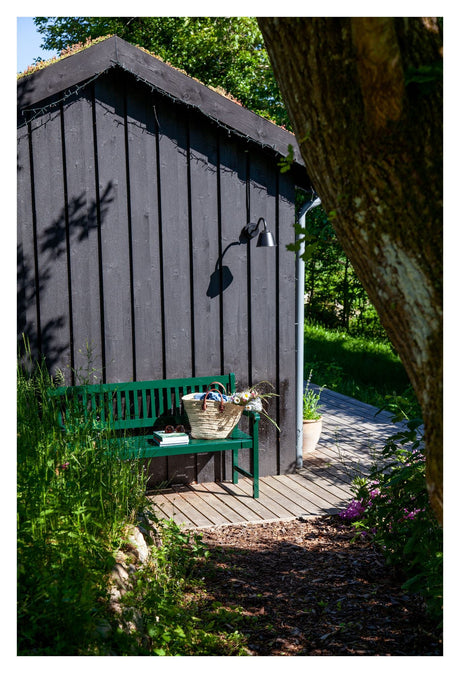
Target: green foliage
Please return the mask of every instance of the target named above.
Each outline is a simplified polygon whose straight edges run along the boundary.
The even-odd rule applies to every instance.
[[[295,223],[296,242],[287,246],[290,251],[299,252],[302,244],[305,249],[302,256],[305,261],[305,291],[306,295],[305,314],[307,319],[319,322],[328,327],[335,328],[342,327],[352,334],[357,334],[384,339],[386,335],[376,311],[337,239],[332,223],[336,216],[336,211],[331,211],[328,215],[320,205],[307,212],[305,220],[305,228]],[[299,209],[301,203],[296,204]]]
[[[114,33],[134,45],[140,46],[207,85],[222,89],[230,94],[246,107],[259,114],[289,128],[290,124],[268,57],[256,19],[251,17],[36,17],[35,22],[39,32],[44,36],[43,46],[49,49],[62,50],[76,43]]]
[[[431,95],[437,85],[441,84],[443,77],[443,61],[441,59],[432,63],[408,68],[405,73],[405,82],[406,86],[410,85],[414,88],[414,84],[423,95]]]
[[[163,544],[153,550],[151,560],[137,573],[135,586],[123,599],[124,608],[135,610],[142,606],[142,617],[144,625],[144,633],[141,648],[137,653],[160,656],[217,655],[240,655],[246,653],[243,637],[235,627],[242,618],[240,608],[227,609],[209,600],[196,573],[209,553],[203,544],[199,535],[181,530],[173,521],[162,523],[161,535]]]
[[[18,650],[19,654],[60,655],[77,655],[91,641],[95,617],[100,611],[105,592],[103,577],[114,563],[112,551],[120,536],[123,526],[136,512],[144,490],[144,478],[132,464],[108,459],[97,432],[76,431],[71,438],[64,438],[58,429],[55,408],[45,393],[52,383],[44,365],[18,367],[17,386],[17,431],[18,605]]]
[[[242,637],[235,627],[241,616],[239,610],[225,611],[209,605],[204,590],[200,602],[190,602],[187,592],[194,584],[200,590],[196,572],[207,553],[198,537],[182,531],[172,522],[157,522],[145,496],[145,475],[134,461],[120,461],[106,455],[103,436],[91,420],[81,425],[76,418],[67,425],[74,430],[62,435],[57,422],[57,409],[46,393],[53,383],[44,365],[33,363],[27,351],[17,375],[17,463],[18,655],[37,656],[212,654],[233,655],[245,653]],[[139,611],[144,629],[139,632],[120,627],[119,619],[109,610],[108,575],[115,563],[116,552],[125,545],[126,524],[136,523],[137,515],[148,511],[155,528],[160,546],[153,547],[150,562],[136,573],[135,587],[124,598],[127,620],[134,610]]]
[[[420,430],[421,420],[415,419],[408,423],[407,430],[396,434],[389,439],[383,451],[381,463],[373,468],[366,483],[355,483],[356,499],[342,515],[343,518],[355,518],[353,525],[361,534],[368,535],[382,551],[388,563],[394,566],[402,573],[405,580],[402,588],[421,594],[426,602],[428,614],[438,622],[442,621],[442,562],[443,538],[442,531],[430,506],[425,477],[425,458]]]
[[[313,371],[314,370],[310,370],[309,376],[307,380],[306,386],[304,391],[303,402],[303,420],[317,420],[321,418],[321,412],[319,411],[320,407],[319,402],[320,402],[321,390],[317,393],[310,388],[310,383]]]
[[[362,336],[353,336],[340,329],[329,329],[316,323],[306,321],[305,326],[304,348],[305,356],[304,373],[305,379],[312,368],[315,372],[315,379],[328,388],[389,411],[398,419],[420,416],[420,408],[401,361],[387,340],[383,341]]]

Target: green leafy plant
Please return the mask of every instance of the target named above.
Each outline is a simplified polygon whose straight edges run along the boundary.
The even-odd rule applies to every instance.
[[[245,655],[244,640],[235,627],[241,617],[237,608],[229,613],[209,606],[205,591],[200,588],[197,572],[208,553],[199,536],[182,530],[173,522],[158,521],[145,494],[146,474],[137,461],[121,461],[108,456],[105,444],[108,435],[101,433],[95,420],[69,419],[68,431],[64,436],[57,422],[57,408],[47,393],[53,382],[43,362],[33,362],[28,345],[17,367],[17,598],[18,656],[140,655]],[[156,545],[151,548],[150,560],[136,572],[132,590],[122,599],[127,621],[136,610],[144,628],[132,631],[121,627],[119,617],[111,612],[108,579],[118,551],[124,549],[127,525],[136,523],[139,515],[146,513],[155,529]],[[190,588],[195,584],[200,600],[192,602]]]
[[[162,656],[213,655],[235,655],[246,654],[245,640],[236,627],[243,617],[240,608],[225,608],[218,602],[208,600],[198,573],[209,553],[198,534],[182,530],[174,521],[162,521],[159,525],[161,544],[152,550],[150,561],[137,573],[135,586],[123,599],[124,608],[138,609],[141,605],[144,628],[141,653]]]
[[[359,534],[368,536],[382,551],[388,564],[395,566],[403,575],[405,581],[402,588],[421,594],[426,602],[428,614],[440,623],[442,618],[442,580],[443,538],[442,531],[430,506],[425,477],[425,458],[419,418],[407,423],[407,429],[392,436],[382,452],[382,459],[371,471],[368,479],[355,484],[355,498],[341,514],[342,519],[351,521]]]
[[[303,420],[319,420],[322,416],[320,411],[321,405],[319,404],[322,390],[322,387],[319,392],[317,392],[310,388],[310,384],[313,370],[310,370],[303,396]]]

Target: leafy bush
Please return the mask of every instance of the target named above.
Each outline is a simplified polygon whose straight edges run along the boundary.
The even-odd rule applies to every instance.
[[[69,421],[74,430],[64,436],[59,429],[55,407],[46,392],[53,383],[45,367],[26,360],[25,366],[18,366],[17,385],[17,464],[18,654],[22,656],[49,656],[169,654],[243,654],[242,637],[234,627],[241,616],[238,611],[220,610],[208,604],[205,592],[198,587],[201,603],[189,600],[187,592],[196,580],[196,571],[206,554],[197,536],[181,531],[175,522],[158,522],[145,495],[145,473],[139,469],[137,461],[121,461],[107,455],[104,444],[105,437],[98,431],[96,422],[77,423],[77,419]],[[125,532],[127,524],[136,522],[138,514],[147,512],[157,531],[158,547],[153,546],[150,561],[137,571],[133,588],[123,599],[125,610],[139,611],[144,629],[137,633],[121,628],[118,618],[109,608],[108,576],[115,563],[116,552],[125,545]]]
[[[144,565],[137,573],[135,586],[123,599],[125,608],[136,610],[141,606],[143,625],[142,647],[138,653],[160,656],[219,655],[246,655],[244,636],[235,628],[243,618],[240,607],[225,608],[208,598],[197,572],[209,554],[202,542],[199,534],[181,530],[172,520],[160,524],[162,545],[152,550],[150,562]]]
[[[54,405],[46,394],[52,382],[45,366],[29,363],[18,368],[17,383],[17,450],[18,652],[22,655],[76,655],[84,651],[93,636],[94,624],[106,593],[104,578],[114,563],[113,550],[119,542],[123,527],[135,516],[145,491],[143,475],[133,463],[108,458],[101,435],[87,425],[79,428],[70,436],[64,437],[59,429]]]
[[[408,429],[391,436],[382,453],[382,464],[373,468],[368,479],[361,478],[355,481],[355,498],[340,516],[349,521],[363,535],[367,535],[380,547],[387,561],[403,574],[405,581],[402,588],[421,594],[425,598],[428,614],[440,623],[442,619],[442,560],[443,538],[442,531],[430,506],[425,477],[425,456],[421,436],[417,433],[421,422],[417,419],[408,423]]]

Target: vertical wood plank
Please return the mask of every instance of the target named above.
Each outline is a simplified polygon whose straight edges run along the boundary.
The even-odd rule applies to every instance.
[[[116,78],[121,75],[112,72],[107,76],[98,79],[95,84],[96,98],[96,124],[99,184],[99,196],[110,193],[111,198],[101,219],[101,231],[105,341],[105,381],[110,382],[122,382],[131,380],[133,376],[130,266],[126,168],[123,86]]]
[[[190,251],[188,209],[187,129],[183,116],[175,105],[161,101],[157,103],[155,108],[159,124],[161,219],[163,266],[163,285],[165,301],[165,378],[178,378],[192,375],[191,291],[192,271],[190,267]]]
[[[277,377],[277,369],[278,297],[277,293],[278,247],[256,247],[257,237],[250,242],[250,294],[251,310],[250,327],[252,374],[252,384],[268,380],[276,389]],[[250,203],[251,221],[256,223],[262,216],[265,220],[268,230],[275,234],[277,218],[277,184],[276,169],[262,152],[252,152],[251,157],[250,182]],[[277,431],[274,425],[262,417],[260,425],[260,475],[277,474],[279,450]],[[276,415],[276,401],[272,398],[265,406],[270,417]],[[260,223],[259,232],[263,229]]]
[[[240,233],[248,221],[247,204],[247,161],[248,153],[245,147],[231,136],[222,132],[220,136],[220,204],[222,227],[222,271],[231,281],[222,294],[222,333],[224,361],[224,371],[234,372],[236,376],[236,389],[241,391],[249,384],[248,311],[248,277],[247,244],[240,244]],[[231,477],[231,456],[225,455],[225,478]],[[247,470],[250,466],[246,451],[241,454],[241,467]]]
[[[193,294],[194,362],[196,376],[221,373],[220,292],[212,283],[217,276],[214,272],[219,266],[219,235],[217,146],[216,134],[211,127],[203,127],[202,120],[191,114],[189,118],[190,156],[190,206],[192,241]]]
[[[191,266],[189,223],[188,146],[187,123],[182,110],[175,105],[160,99],[154,104],[159,126],[159,168],[161,211],[161,227],[163,266],[163,292],[165,305],[164,322],[165,364],[164,369],[166,378],[179,378],[193,375],[192,318],[192,298],[193,270]],[[180,456],[167,458],[168,478],[183,483],[196,480],[196,457],[187,457]],[[172,403],[168,398],[168,409]]]
[[[66,155],[67,197],[67,206],[69,222],[69,237],[70,243],[73,340],[74,347],[73,358],[75,372],[74,383],[94,383],[100,381],[103,375],[102,367],[101,318],[98,233],[98,206],[96,192],[93,126],[93,109],[91,97],[81,96],[70,98],[63,109]],[[103,218],[111,198],[110,189],[101,195],[99,207]]]
[[[295,186],[290,175],[287,173],[279,176],[278,208],[279,216],[279,222],[276,234],[278,238],[279,270],[279,280],[278,327],[279,331],[278,346],[278,366],[279,378],[278,382],[279,404],[280,445],[279,462],[279,473],[283,474],[295,471],[296,451],[296,369],[295,346],[295,314],[296,310],[295,301],[296,284],[295,271],[295,253],[286,249],[286,244],[294,242],[295,236],[294,228],[295,216]]]
[[[145,90],[131,84],[128,91],[127,104],[128,141],[133,262],[133,283],[135,334],[136,376],[138,380],[163,379],[163,356],[162,335],[163,323],[161,299],[161,278],[160,241],[158,215],[158,200],[156,134],[156,125],[152,94],[147,94]]]
[[[246,200],[247,152],[234,138],[221,132],[220,141],[220,204],[222,227],[222,266],[230,282],[222,294],[223,318],[223,335],[224,371],[235,371],[238,390],[244,388],[249,383],[248,368],[249,353],[248,346],[248,307],[247,286],[248,282],[247,245],[239,243],[240,233],[247,223]]]
[[[38,352],[38,345],[39,327],[37,321],[37,294],[35,282],[35,256],[34,245],[35,241],[33,215],[33,190],[29,150],[29,136],[27,123],[18,130],[17,147],[18,172],[17,177],[17,304],[17,334],[20,347],[22,347],[22,333],[26,336],[29,342],[32,356],[37,358]]]
[[[221,329],[220,310],[221,288],[216,288],[215,283],[220,276],[219,262],[220,236],[218,201],[218,159],[217,136],[212,127],[203,127],[202,119],[194,115],[189,115],[189,171],[193,282],[194,373],[197,376],[221,373]],[[201,454],[196,457],[197,482],[213,481],[220,473],[221,456],[217,454]]]
[[[40,338],[42,351],[46,356],[48,367],[52,373],[58,367],[63,370],[68,379],[70,360],[69,300],[67,266],[67,229],[64,190],[64,180],[62,156],[61,116],[59,110],[44,114],[31,122],[32,144],[32,151],[34,167],[34,182],[38,260],[38,282],[40,289]]]

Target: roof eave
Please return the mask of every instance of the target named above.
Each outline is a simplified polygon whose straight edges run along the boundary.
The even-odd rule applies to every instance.
[[[130,73],[153,88],[170,96],[180,102],[198,110],[211,119],[237,133],[285,157],[289,155],[289,145],[293,148],[295,165],[304,166],[297,142],[293,134],[236,103],[169,65],[118,37],[113,36],[18,80],[18,108],[22,110],[31,109],[41,101],[93,79],[113,67],[118,66]],[[68,59],[72,59],[71,66]]]

